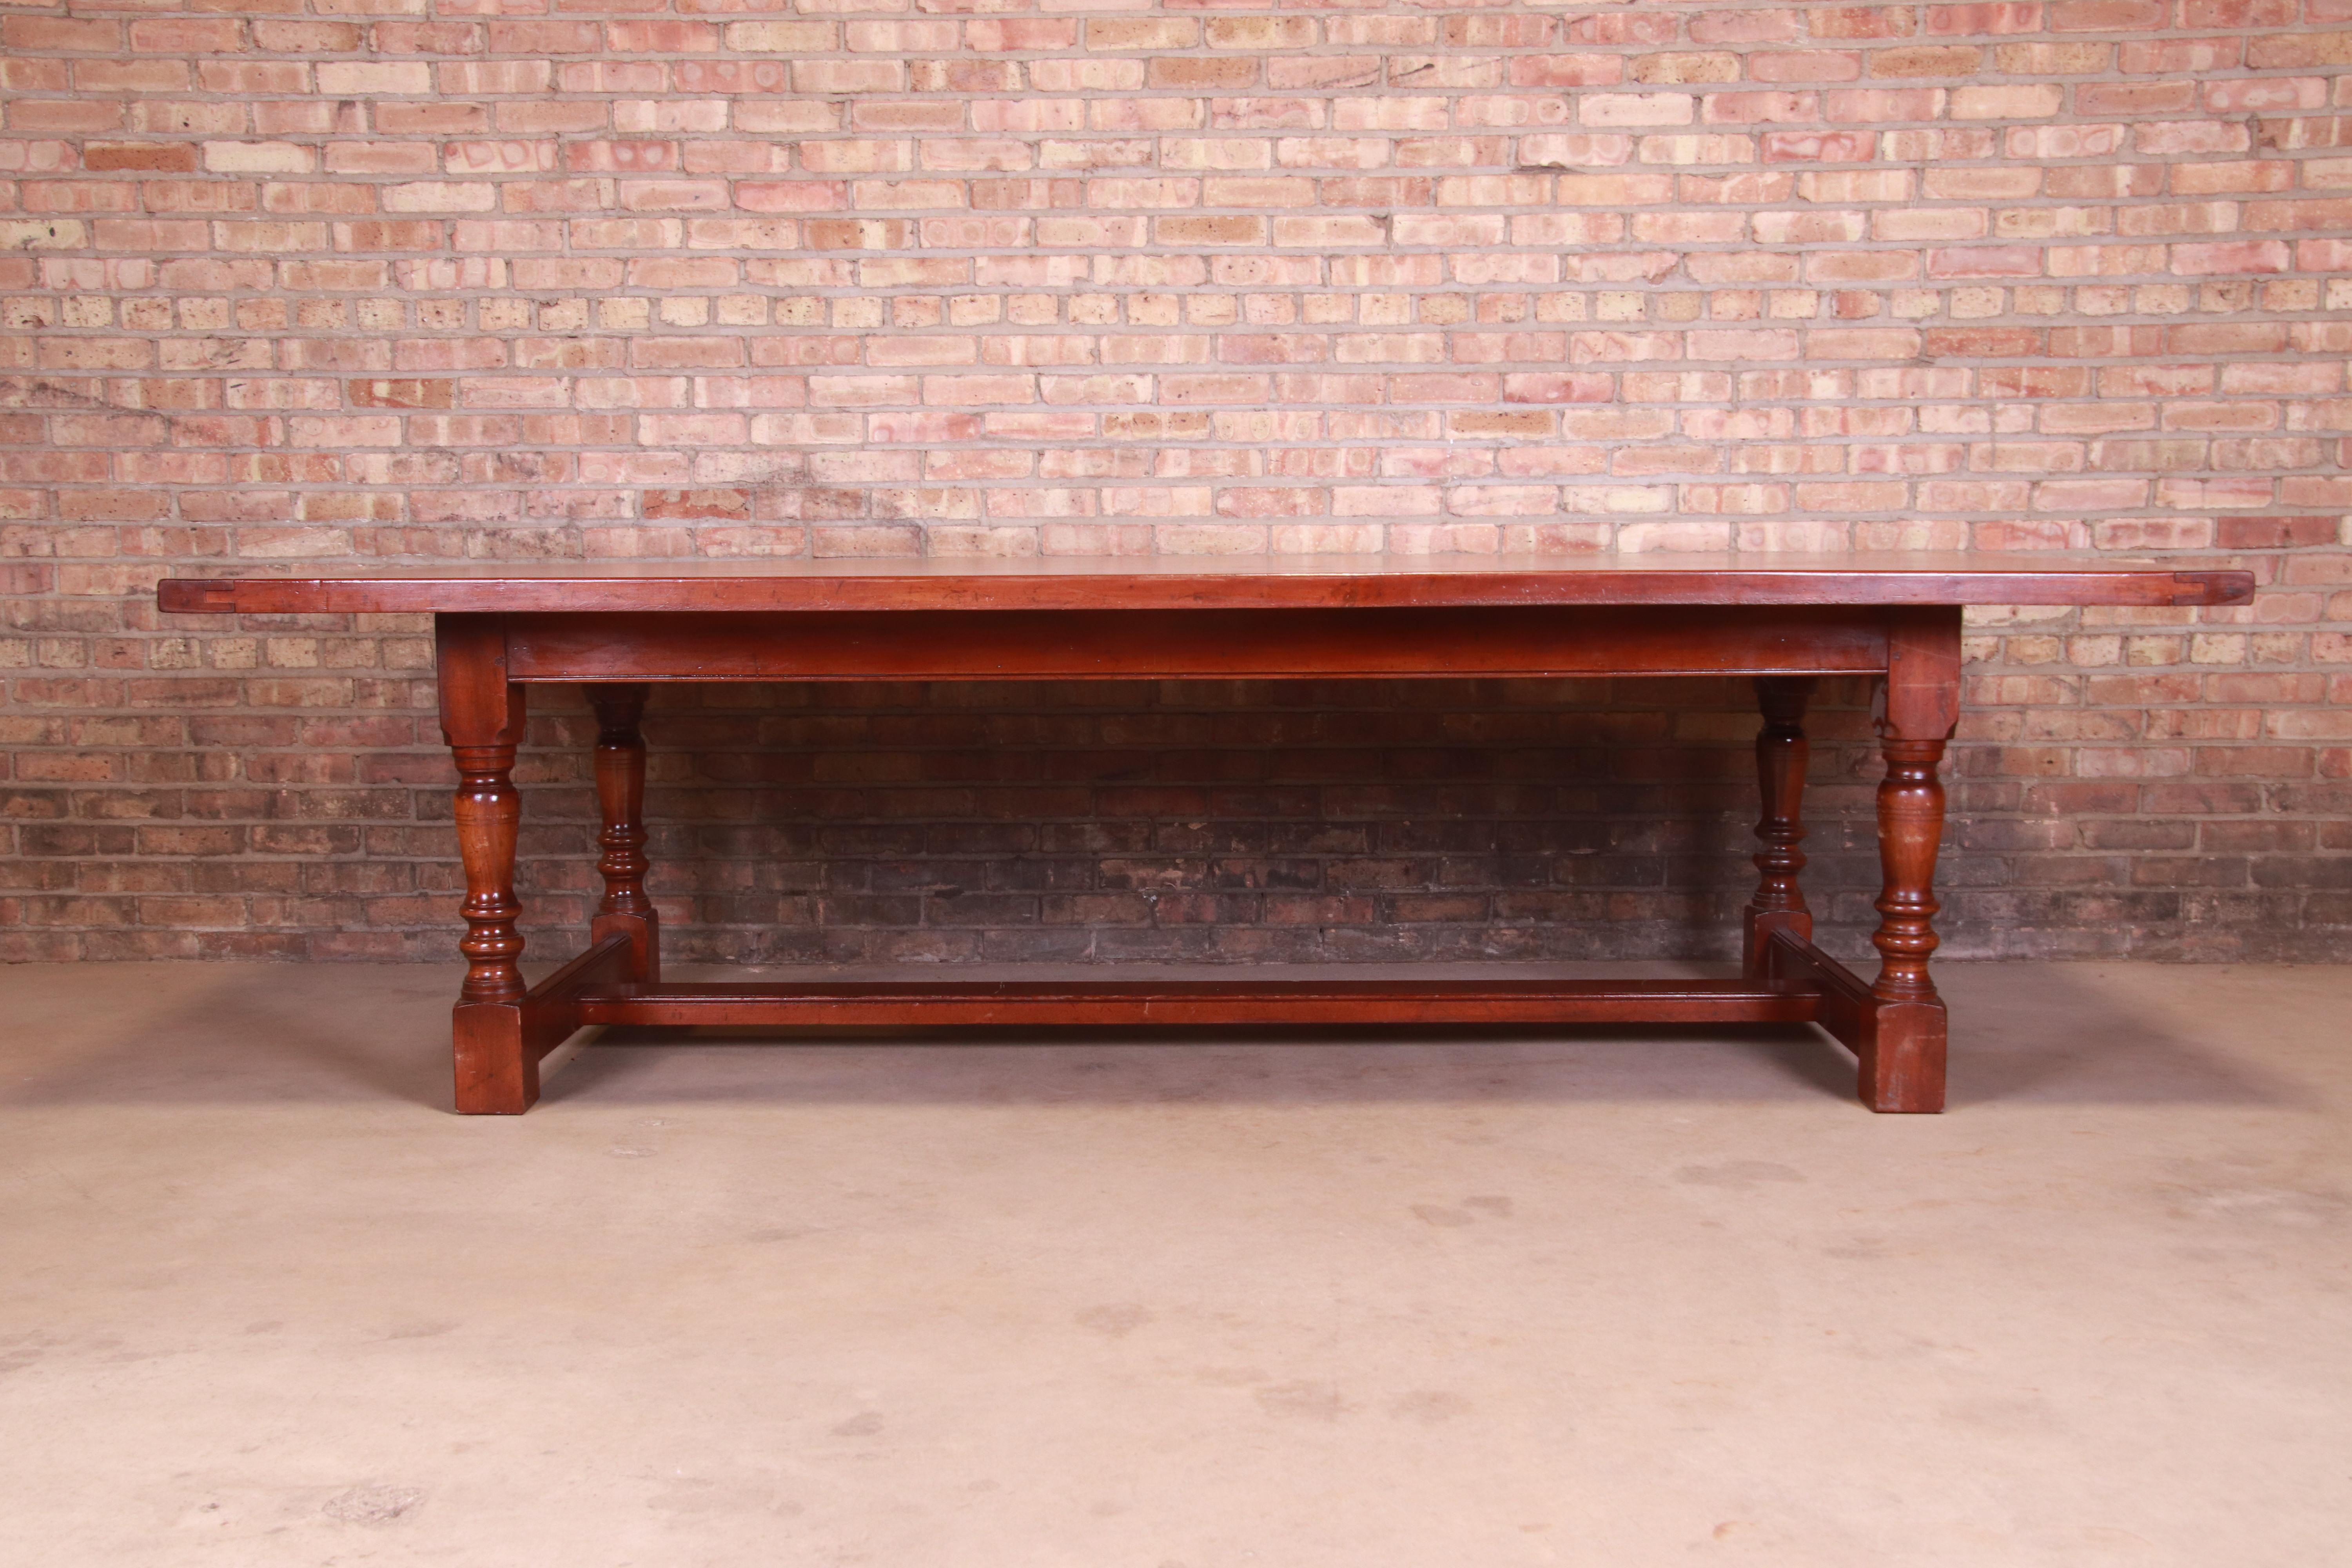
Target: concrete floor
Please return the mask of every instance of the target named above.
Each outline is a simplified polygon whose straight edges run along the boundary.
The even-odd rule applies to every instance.
[[[2352,969],[1945,964],[1956,1016],[1953,1110],[1942,1118],[1874,1118],[1851,1101],[1849,1059],[1810,1032],[1587,1031],[1552,1037],[1023,1043],[592,1045],[566,1064],[527,1119],[446,1115],[446,1011],[455,977],[441,968],[146,964],[1,970],[0,1563],[46,1568],[378,1563],[570,1568],[1510,1568],[1511,1564],[2069,1565],[2344,1563],[2352,1503]]]

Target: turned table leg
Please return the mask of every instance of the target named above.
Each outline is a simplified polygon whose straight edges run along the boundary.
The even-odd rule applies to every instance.
[[[452,1017],[457,1110],[462,1113],[520,1114],[538,1097],[537,1057],[525,1046],[522,1002],[526,988],[517,962],[525,945],[514,924],[520,910],[514,886],[520,802],[510,775],[526,714],[522,686],[507,680],[503,629],[495,622],[474,616],[441,616],[436,624],[443,737],[452,749],[460,778],[453,813],[467,891],[460,910],[468,930],[458,944],[469,966]]]
[[[1816,682],[1808,677],[1761,677],[1755,683],[1765,722],[1756,740],[1756,756],[1762,811],[1755,831],[1764,848],[1753,858],[1760,880],[1744,913],[1743,972],[1753,979],[1766,976],[1769,944],[1775,931],[1788,930],[1809,942],[1812,920],[1797,879],[1807,860],[1800,847],[1806,834],[1801,818],[1801,802],[1810,751],[1802,725],[1805,708]]]
[[[651,985],[659,982],[657,915],[643,886],[649,863],[643,850],[648,837],[643,821],[646,753],[639,726],[649,687],[636,684],[588,684],[583,689],[600,724],[593,767],[601,816],[599,870],[605,890],[591,926],[592,942],[615,934],[627,936],[631,944],[630,974],[637,981]]]
[[[1881,972],[1873,987],[1875,1017],[1861,1058],[1859,1090],[1864,1102],[1879,1111],[1933,1112],[1944,1108],[1948,1014],[1928,971],[1928,958],[1939,943],[1931,922],[1939,907],[1932,888],[1945,816],[1945,794],[1937,771],[1958,720],[1960,619],[1958,608],[1916,608],[1890,613],[1890,670],[1877,727],[1886,770],[1876,800],[1883,889],[1874,905],[1883,919],[1872,941],[1883,957]]]

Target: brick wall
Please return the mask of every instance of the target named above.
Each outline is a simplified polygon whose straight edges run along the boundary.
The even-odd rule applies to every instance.
[[[1954,952],[2331,958],[2352,956],[2352,0],[2020,0],[1979,5],[1307,5],[989,0],[0,0],[0,957],[448,954],[455,875],[421,626],[399,618],[160,624],[147,594],[166,571],[293,561],[1885,547],[2159,549],[2252,564],[2266,585],[2250,611],[1978,615],[1947,876]],[[776,689],[665,694],[654,715],[660,891],[681,952],[744,957],[1352,957],[1715,952],[1743,885],[1747,717],[1724,686],[1457,683],[1360,687]],[[581,712],[558,694],[534,728],[526,876],[541,927],[577,920],[588,878]],[[1869,921],[1864,691],[1824,693],[1814,884],[1846,952]]]

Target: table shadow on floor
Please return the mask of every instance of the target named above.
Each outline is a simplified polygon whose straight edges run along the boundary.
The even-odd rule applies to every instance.
[[[684,1037],[648,1030],[606,1030],[547,1080],[545,1101],[639,1103],[705,1100],[857,1103],[1183,1102],[1283,1103],[1796,1100],[1852,1093],[1852,1059],[1804,1026],[1748,1026],[1735,1032],[1685,1026],[1588,1026],[950,1029],[870,1032],[694,1031]]]
[[[1853,1101],[1853,1057],[1809,1026],[1562,1027],[691,1031],[615,1029],[584,1033],[547,1080],[545,1106],[738,1100],[753,1103],[1479,1100],[1484,1101]],[[8,1053],[0,1102],[12,1105],[389,1102],[447,1110],[446,974],[435,966],[371,967],[348,988],[294,985],[285,966],[188,966],[164,988],[85,994],[16,1015],[41,1037]],[[2284,1105],[2312,1100],[2312,1089],[2255,1059],[2237,1042],[2196,1038],[2056,965],[1952,964],[1946,979],[1956,1010],[1951,1108],[1995,1102]]]

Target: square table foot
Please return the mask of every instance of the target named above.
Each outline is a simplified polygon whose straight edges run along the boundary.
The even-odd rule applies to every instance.
[[[513,1003],[459,1003],[452,1012],[456,1109],[459,1114],[514,1115],[529,1110],[541,1094],[539,1062],[589,1020],[582,1017],[581,998],[592,990],[626,981],[634,972],[635,953],[631,932],[621,931],[600,936],[585,950]]]
[[[462,1114],[521,1114],[539,1099],[539,1054],[526,1048],[526,1004],[517,1003],[461,1003],[452,1010],[456,1110]]]
[[[1947,1010],[1941,1001],[1877,1003],[1866,1047],[1860,1052],[1858,1089],[1862,1102],[1878,1113],[1936,1113],[1944,1110],[1947,1044]]]
[[[1858,1097],[1864,1105],[1877,1112],[1935,1113],[1945,1108],[1947,1012],[1939,998],[1891,1002],[1877,996],[1871,984],[1792,931],[1785,928],[1772,933],[1764,947],[1765,973],[1769,977],[1813,988],[1819,998],[1815,1023],[1850,1049],[1859,1058]]]

